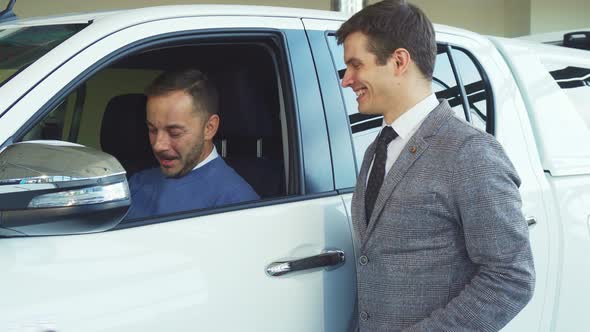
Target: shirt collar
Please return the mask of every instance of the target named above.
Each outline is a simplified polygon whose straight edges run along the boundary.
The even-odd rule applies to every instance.
[[[391,126],[402,139],[406,140],[412,135],[414,131],[428,115],[431,111],[439,105],[439,102],[434,93],[433,93],[421,101],[404,113],[391,124]],[[383,127],[387,126],[384,120],[383,122]]]
[[[213,146],[213,148],[207,158],[206,158],[194,167],[192,170],[195,170],[203,166],[213,160],[219,156],[215,146]]]

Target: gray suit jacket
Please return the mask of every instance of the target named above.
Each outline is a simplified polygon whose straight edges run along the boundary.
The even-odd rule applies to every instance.
[[[369,167],[375,150],[374,142],[366,151],[352,202],[352,219],[361,250],[357,268],[359,325],[361,331],[497,331],[511,320],[531,298],[534,285],[534,271],[526,221],[522,214],[519,190],[520,180],[513,166],[494,137],[473,127],[456,117],[446,101],[442,100],[440,105],[431,112],[410,140],[388,173],[376,201],[373,214],[367,226],[365,212],[365,190]]]

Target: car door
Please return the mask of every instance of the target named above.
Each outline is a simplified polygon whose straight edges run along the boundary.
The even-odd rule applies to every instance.
[[[551,305],[546,305],[547,301],[552,301],[553,294],[547,291],[547,283],[552,281],[555,275],[549,268],[550,262],[557,257],[553,254],[555,239],[550,236],[550,229],[555,226],[549,224],[544,205],[542,182],[543,171],[535,155],[534,139],[526,118],[526,111],[510,73],[505,66],[498,66],[502,61],[493,50],[489,42],[481,38],[467,37],[465,32],[444,31],[439,26],[437,32],[438,53],[434,70],[433,89],[438,98],[447,98],[457,116],[477,127],[495,135],[506,151],[522,180],[520,190],[523,203],[523,213],[530,225],[530,237],[536,271],[536,287],[533,299],[525,308],[504,330],[509,331],[536,330],[548,328],[551,320]],[[334,33],[342,22],[322,20],[303,20],[315,58],[325,105],[332,150],[335,167],[335,183],[349,211],[354,181],[349,174],[356,174],[366,149],[376,136],[382,124],[382,118],[378,116],[367,116],[358,113],[356,99],[351,89],[339,89],[340,77],[345,69],[342,45],[337,45]],[[454,86],[460,86],[465,97],[448,93]]]
[[[231,17],[217,16],[173,18],[154,20],[114,31],[75,54],[25,95],[0,118],[1,138],[5,145],[18,138],[22,130],[38,121],[47,104],[81,82],[81,77],[101,66],[115,55],[158,39],[175,35],[186,36],[235,34],[242,31],[275,33],[284,48],[280,55],[287,69],[279,89],[288,96],[280,104],[293,104],[285,116],[292,131],[288,160],[294,160],[287,181],[294,189],[288,195],[225,208],[160,216],[129,224],[102,233],[44,237],[0,238],[0,265],[2,269],[2,296],[0,300],[0,330],[111,331],[344,331],[353,315],[356,285],[351,230],[345,206],[335,190],[326,128],[318,85],[314,75],[313,61],[301,21],[289,18]],[[108,29],[112,23],[107,19],[94,21],[92,29]],[[290,268],[303,267],[290,274],[286,262],[293,262]],[[321,266],[327,253],[331,263]]]

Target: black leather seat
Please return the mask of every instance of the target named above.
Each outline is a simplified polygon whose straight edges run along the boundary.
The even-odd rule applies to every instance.
[[[272,78],[265,79],[264,74],[251,68],[238,68],[233,70],[225,71],[214,76],[220,95],[220,126],[216,138],[218,150],[228,164],[242,176],[262,198],[285,195],[285,186],[286,180],[284,171],[282,139],[277,88]]]
[[[153,155],[149,141],[148,132],[146,124],[146,96],[142,94],[137,93],[115,96],[110,100],[104,112],[101,127],[100,140],[101,146],[103,151],[112,155],[117,158],[127,172],[128,177],[141,170],[157,166],[157,161]]]

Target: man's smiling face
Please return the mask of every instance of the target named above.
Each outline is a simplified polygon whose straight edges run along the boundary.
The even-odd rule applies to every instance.
[[[359,112],[365,114],[383,114],[387,112],[395,102],[395,93],[398,83],[395,76],[395,64],[391,57],[382,65],[378,64],[377,56],[369,51],[368,44],[369,40],[367,36],[361,32],[355,32],[347,36],[344,42],[344,60],[346,64],[346,71],[342,81],[342,86],[352,88],[357,96]]]

